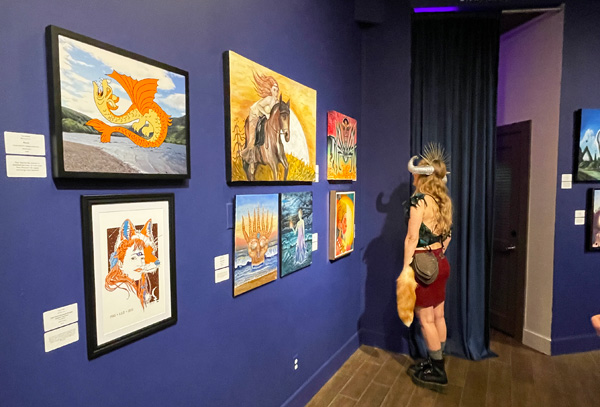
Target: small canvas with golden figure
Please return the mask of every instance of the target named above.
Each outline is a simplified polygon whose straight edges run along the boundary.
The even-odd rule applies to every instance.
[[[347,116],[335,111],[328,111],[328,118],[327,143],[327,180],[349,180],[356,181],[357,177],[357,121]]]
[[[258,195],[237,195],[235,199],[235,224],[234,247],[234,297],[277,279],[278,269],[278,228],[279,220],[278,213],[279,199],[278,194],[262,194]]]
[[[355,212],[355,191],[349,191],[343,192],[341,191],[330,191],[329,249],[329,259],[334,260],[347,254],[354,250]]]
[[[296,181],[313,182],[315,174],[316,152],[316,91],[243,57],[232,51],[226,51],[224,55],[226,111],[227,166],[228,182],[279,182]]]

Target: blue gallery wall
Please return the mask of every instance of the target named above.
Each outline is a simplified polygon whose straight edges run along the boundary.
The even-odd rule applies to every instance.
[[[591,188],[597,188],[599,184],[589,183],[574,183],[573,189],[567,190],[560,189],[561,174],[573,173],[574,135],[574,111],[583,108],[600,109],[600,72],[598,68],[600,61],[600,28],[597,24],[600,14],[600,3],[581,0],[567,0],[565,11],[559,139],[554,272],[554,283],[552,318],[552,354],[570,353],[600,348],[600,342],[594,333],[590,323],[590,316],[600,313],[600,253],[585,251],[585,226],[574,226],[574,211],[586,208],[587,191]]]
[[[235,0],[180,1],[114,1],[94,2],[35,0],[5,4],[0,15],[0,37],[4,40],[0,52],[0,116],[1,130],[44,134],[50,152],[44,29],[50,23],[189,71],[190,77],[191,180],[182,183],[97,181],[55,182],[51,177],[44,179],[7,178],[3,169],[0,175],[0,253],[0,400],[2,405],[137,405],[270,406],[302,404],[358,346],[358,323],[364,307],[364,271],[361,257],[369,238],[379,232],[382,215],[366,231],[363,227],[373,209],[373,195],[379,190],[389,191],[396,184],[383,181],[386,162],[397,156],[388,152],[391,133],[379,141],[378,134],[361,129],[361,30],[354,20],[353,2],[307,0],[242,2]],[[80,210],[80,195],[175,192],[178,324],[91,361],[87,360]],[[222,52],[230,49],[305,85],[317,90],[317,162],[321,169],[321,181],[310,185],[229,187],[225,181],[225,144]],[[213,256],[232,252],[232,230],[227,229],[227,208],[236,194],[286,192],[291,191],[314,191],[314,232],[319,232],[319,250],[313,254],[313,266],[233,299],[231,281],[214,284]],[[366,148],[359,162],[359,182],[332,185],[325,181],[326,111],[337,110],[359,119],[359,149]],[[331,264],[327,259],[328,190],[356,190],[359,211],[355,252]],[[78,303],[80,341],[48,353],[44,353],[42,312],[73,303]],[[402,128],[400,139],[408,146],[408,112],[401,112],[399,123],[370,124],[374,131]],[[370,164],[366,154],[379,150],[387,152]],[[293,355],[298,355],[300,370],[293,371]],[[363,196],[362,186],[370,183],[368,177],[375,179]],[[0,153],[0,169],[5,167],[5,155]],[[396,90],[408,92],[407,83]],[[395,102],[403,110],[404,102]]]
[[[360,319],[360,342],[408,354],[408,331],[398,318],[396,310],[395,281],[401,270],[406,225],[401,205],[409,196],[411,178],[406,166],[410,155],[410,80],[411,58],[410,54],[411,16],[412,10],[407,2],[386,1],[382,23],[364,30],[363,38],[362,141],[359,158],[362,193],[363,224],[361,231],[361,240],[366,246],[361,260],[365,280],[364,309]]]

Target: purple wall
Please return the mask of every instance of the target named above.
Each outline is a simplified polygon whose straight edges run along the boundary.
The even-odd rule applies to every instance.
[[[600,254],[593,252],[585,252],[585,227],[573,225],[574,210],[585,209],[587,192],[591,188],[597,188],[599,184],[587,183],[575,183],[572,190],[557,189],[556,224],[552,329],[552,353],[557,354],[574,352],[600,348],[600,341],[594,334],[590,322],[590,317],[600,312]],[[583,108],[600,108],[600,71],[598,67],[600,60],[600,26],[596,23],[600,18],[600,3],[581,0],[569,0],[566,5],[565,14],[559,140],[557,188],[560,188],[560,174],[573,173],[574,111]]]
[[[361,240],[366,246],[362,256],[365,278],[364,311],[360,320],[360,339],[362,343],[402,352],[408,353],[407,330],[398,318],[396,310],[395,281],[401,271],[404,240],[406,229],[401,203],[409,197],[410,175],[406,169],[410,151],[410,54],[411,10],[407,2],[387,1],[383,24],[365,30],[363,37],[363,54],[362,71],[363,79],[362,108],[362,142],[359,157],[359,169],[362,181],[362,198],[361,205],[363,221]]]
[[[225,182],[225,160],[222,53],[229,49],[317,90],[317,162],[325,175],[326,112],[333,109],[361,119],[361,30],[354,21],[354,9],[345,1],[187,1],[105,1],[89,8],[74,0],[13,2],[0,13],[0,58],[1,130],[46,134],[46,151],[50,151],[44,35],[45,26],[53,24],[189,71],[190,79],[192,178],[184,184],[141,182],[94,182],[56,183],[51,179],[9,179],[0,173],[0,245],[3,258],[0,269],[0,399],[2,405],[130,405],[275,406],[284,403],[303,404],[358,345],[357,325],[364,306],[360,301],[364,288],[361,256],[372,232],[362,229],[373,209],[373,194],[382,182],[376,179],[363,200],[361,187],[373,176],[379,179],[379,164],[396,156],[390,153],[371,168],[366,155],[386,147],[396,135],[383,138],[359,124],[360,182],[330,186],[325,180],[311,185],[249,187],[228,187]],[[79,198],[83,194],[151,193],[175,192],[177,282],[179,319],[177,325],[91,361],[87,361],[84,310],[83,268]],[[214,285],[213,257],[232,251],[232,231],[226,228],[226,206],[236,194],[308,191],[314,192],[314,231],[320,234],[320,246],[310,267],[234,299],[230,281]],[[356,252],[331,264],[327,259],[328,190],[356,190],[359,208]],[[44,354],[42,312],[73,303],[78,303],[80,341]],[[374,130],[396,131],[408,146],[408,112],[394,122]],[[294,373],[292,356],[298,354],[300,369]],[[5,154],[1,154],[0,169],[5,167]],[[406,58],[400,72],[407,75]],[[408,84],[397,90],[407,92]]]

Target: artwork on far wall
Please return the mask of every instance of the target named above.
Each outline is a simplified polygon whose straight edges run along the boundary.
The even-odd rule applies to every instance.
[[[596,182],[600,181],[600,109],[583,109],[575,113],[578,126],[579,134],[576,134],[576,141],[578,141],[578,148],[576,148],[575,165],[576,168],[575,181]]]
[[[351,252],[354,250],[355,220],[355,191],[330,191],[330,196],[329,203],[330,207],[329,232],[329,259],[334,260]]]
[[[235,200],[234,264],[233,295],[237,296],[272,281],[277,279],[278,258],[279,254],[278,245],[278,230],[279,218],[278,214],[279,200],[278,194],[258,194],[254,195],[236,195]]]
[[[84,270],[88,358],[94,358],[176,323],[177,315],[175,272],[174,195],[169,194],[140,195],[86,196],[81,197],[84,253]]]
[[[280,231],[281,265],[281,277],[285,276],[310,265],[312,262],[312,226],[313,222],[312,199],[312,192],[299,192],[283,193],[280,195],[281,221]]]
[[[600,251],[600,189],[590,189],[589,192],[587,214],[588,221],[587,222],[587,249],[591,251]]]
[[[58,178],[190,178],[190,151],[188,72],[54,26],[48,26],[47,31],[48,75],[50,88],[51,132],[54,176]]]
[[[347,116],[335,111],[328,111],[327,145],[327,180],[351,180],[356,181],[357,177],[357,121]]]
[[[301,181],[313,182],[315,174],[316,152],[316,91],[256,63],[232,51],[226,51],[224,55],[225,80],[227,177],[229,182]]]

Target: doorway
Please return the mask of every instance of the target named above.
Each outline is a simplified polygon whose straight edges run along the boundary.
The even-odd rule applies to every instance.
[[[526,272],[527,264],[527,246],[531,137],[531,120],[497,127],[496,164],[494,194],[493,236],[490,305],[490,326],[520,341],[522,340],[524,321]]]

